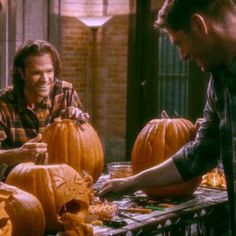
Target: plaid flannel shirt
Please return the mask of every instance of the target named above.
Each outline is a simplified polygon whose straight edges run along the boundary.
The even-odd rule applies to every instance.
[[[34,138],[37,134],[42,132],[48,124],[52,123],[54,119],[60,115],[60,111],[70,106],[78,107],[82,110],[83,108],[77,93],[73,88],[72,84],[60,80],[56,80],[55,86],[52,93],[51,97],[45,97],[42,101],[34,110],[28,109],[25,98],[22,91],[18,89],[14,90],[9,88],[0,98],[0,136],[1,148],[4,149],[19,147],[30,139]]]
[[[212,72],[212,76],[209,82],[207,93],[206,104],[204,110],[204,120],[199,129],[194,141],[187,144],[172,157],[177,167],[184,179],[188,179],[192,177],[203,173],[211,169],[217,165],[217,161],[220,157],[223,163],[226,178],[228,194],[231,226],[231,234],[236,236],[236,57],[229,67],[223,66]]]

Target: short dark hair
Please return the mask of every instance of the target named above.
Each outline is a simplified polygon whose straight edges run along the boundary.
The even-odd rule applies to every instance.
[[[46,54],[50,54],[53,63],[55,76],[57,79],[60,75],[61,71],[61,62],[59,54],[57,50],[53,45],[46,41],[42,40],[29,40],[22,44],[17,50],[13,60],[12,76],[13,82],[13,87],[23,87],[24,83],[21,77],[20,69],[24,72],[24,70],[26,65],[26,61],[29,56],[35,55]]]
[[[205,14],[216,19],[220,18],[225,9],[235,4],[235,0],[165,0],[164,4],[158,13],[157,19],[154,25],[159,28],[169,28],[176,31],[181,30],[186,31],[190,31],[191,16],[195,13],[200,13]]]

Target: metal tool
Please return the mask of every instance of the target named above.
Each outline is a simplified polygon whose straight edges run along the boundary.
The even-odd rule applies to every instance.
[[[126,213],[122,212],[119,211],[118,214],[119,217],[123,217],[134,221],[138,223],[141,223],[142,221],[135,218]]]

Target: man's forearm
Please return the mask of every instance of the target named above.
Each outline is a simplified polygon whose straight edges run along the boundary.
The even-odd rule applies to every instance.
[[[136,189],[140,189],[154,187],[165,186],[175,184],[183,181],[183,179],[175,165],[174,161],[172,159],[168,159],[168,160],[155,167],[145,170],[136,175],[135,176],[132,181],[132,188]]]
[[[8,166],[14,165],[18,163],[19,161],[17,157],[17,154],[18,150],[16,147],[15,149],[1,150],[0,148],[0,164],[4,164]]]

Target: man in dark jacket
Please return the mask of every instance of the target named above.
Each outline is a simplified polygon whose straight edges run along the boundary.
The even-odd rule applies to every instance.
[[[221,158],[223,162],[227,185],[229,201],[231,225],[231,235],[236,235],[236,125],[236,3],[232,0],[166,0],[158,14],[155,25],[165,31],[168,35],[170,40],[179,50],[181,59],[195,61],[200,67],[202,71],[206,71],[211,73],[203,116],[204,117],[194,141],[185,145],[184,147],[165,162],[159,165],[128,178],[117,180],[110,180],[105,183],[99,193],[101,197],[109,192],[121,192],[134,191],[138,189],[174,184],[182,181],[187,180],[204,173],[216,166],[219,158]]]

